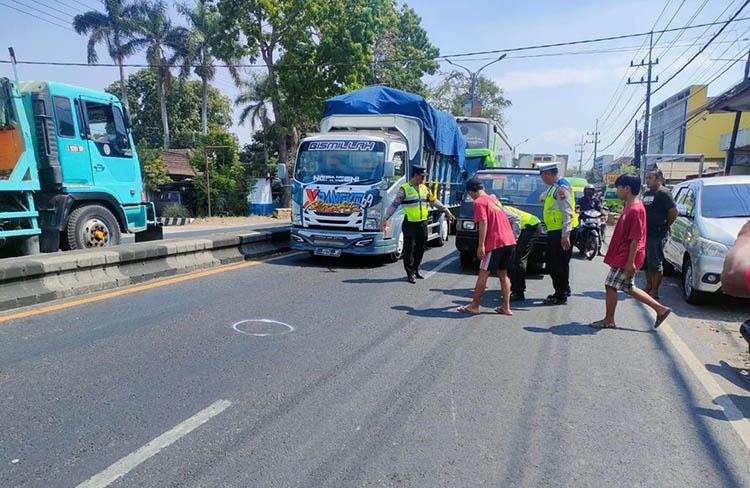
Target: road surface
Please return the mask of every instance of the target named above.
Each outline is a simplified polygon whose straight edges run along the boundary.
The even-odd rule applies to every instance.
[[[314,261],[305,254],[291,254],[164,282],[163,286],[133,287],[127,294],[107,295],[14,312],[13,319],[0,318],[0,487],[340,487],[617,486],[750,487],[750,395],[746,378],[700,349],[695,328],[682,328],[679,316],[653,332],[651,315],[631,300],[620,304],[620,330],[595,331],[584,324],[603,316],[602,283],[606,271],[601,262],[573,262],[573,296],[568,307],[545,308],[536,299],[516,307],[513,318],[491,313],[498,300],[497,283],[486,297],[484,314],[472,318],[454,313],[456,305],[468,302],[475,277],[459,268],[456,253],[448,246],[427,252],[428,279],[412,286],[404,281],[400,265],[376,265],[360,261]],[[541,298],[551,290],[549,280],[531,281],[527,296]]]

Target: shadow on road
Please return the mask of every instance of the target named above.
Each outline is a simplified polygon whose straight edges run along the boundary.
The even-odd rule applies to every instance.
[[[430,308],[426,309],[418,309],[413,307],[400,305],[391,307],[394,310],[405,312],[407,315],[425,318],[440,318],[463,319],[471,318],[472,315],[457,312],[457,307],[455,306]],[[497,315],[494,311],[491,315]],[[478,315],[485,315],[481,313]]]
[[[344,280],[343,279],[342,283],[351,284],[376,284],[397,283],[401,282],[406,283],[406,277],[399,277],[397,278],[364,278]]]
[[[697,407],[693,410],[698,414],[721,421],[735,421],[750,418],[750,397],[731,394],[726,394],[714,399],[713,403],[720,406],[724,402],[729,401],[739,410],[738,415],[734,415],[722,407],[717,409]]]
[[[750,391],[750,371],[743,369],[734,367],[725,361],[721,360],[718,365],[711,364],[707,364],[706,368],[709,372],[721,376],[740,388]]]
[[[535,333],[548,333],[560,336],[575,336],[596,335],[599,331],[599,330],[578,322],[572,322],[574,323],[560,324],[545,328],[543,327],[534,327],[530,326],[524,327],[524,330]]]

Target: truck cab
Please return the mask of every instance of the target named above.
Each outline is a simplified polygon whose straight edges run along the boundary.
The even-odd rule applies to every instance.
[[[122,233],[147,231],[154,207],[144,201],[140,167],[131,134],[129,116],[116,97],[107,93],[54,82],[40,81],[21,82],[17,87],[5,78],[1,82],[3,91],[12,102],[15,143],[24,148],[24,152],[2,150],[5,172],[0,174],[0,238],[22,237],[32,242],[28,251],[34,252],[33,240],[40,240],[41,251],[48,252],[64,249],[77,249],[118,244]]]

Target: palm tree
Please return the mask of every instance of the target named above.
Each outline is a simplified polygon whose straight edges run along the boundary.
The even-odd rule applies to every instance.
[[[267,166],[269,162],[268,149],[265,139],[269,132],[272,122],[270,118],[269,109],[270,98],[269,91],[269,86],[267,76],[256,74],[254,73],[250,79],[241,80],[240,86],[241,90],[240,94],[235,98],[235,106],[242,107],[238,124],[243,125],[249,120],[252,131],[256,131],[257,123],[260,122],[263,132],[263,137],[264,161]]]
[[[106,44],[110,56],[119,68],[122,102],[127,109],[128,105],[127,88],[125,81],[124,66],[124,60],[134,53],[132,46],[128,46],[127,42],[133,33],[136,21],[142,10],[142,3],[132,3],[122,0],[103,0],[104,12],[96,11],[90,11],[74,16],[73,27],[78,34],[89,34],[87,49],[87,63],[92,64],[98,63],[98,55],[95,48],[99,44]]]
[[[236,54],[240,49],[236,46],[226,46],[221,50],[216,47],[220,42],[226,42],[227,37],[221,25],[221,16],[216,7],[210,4],[210,0],[197,0],[195,5],[191,8],[184,4],[177,4],[178,11],[185,16],[191,27],[191,51],[187,60],[187,64],[193,65],[195,74],[200,78],[202,83],[201,102],[201,115],[202,133],[206,134],[208,130],[208,116],[207,111],[209,82],[214,79],[216,73],[215,60],[220,61],[226,65],[236,85],[240,86],[240,73],[237,65],[239,61]]]
[[[172,79],[171,68],[177,65],[181,67],[180,76],[186,78],[190,72],[185,60],[189,59],[190,43],[190,31],[183,27],[173,26],[170,20],[166,4],[161,0],[157,0],[151,3],[146,3],[143,8],[143,14],[135,23],[134,37],[125,45],[134,52],[145,47],[147,61],[156,78],[156,88],[160,106],[163,129],[163,149],[170,149],[170,134],[166,100],[166,90]]]

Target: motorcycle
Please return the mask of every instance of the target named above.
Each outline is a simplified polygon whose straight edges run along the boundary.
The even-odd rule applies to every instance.
[[[602,221],[603,213],[594,209],[584,211],[580,214],[579,221],[579,226],[576,230],[574,238],[574,244],[579,250],[582,256],[589,260],[591,260],[599,254],[602,243]]]

